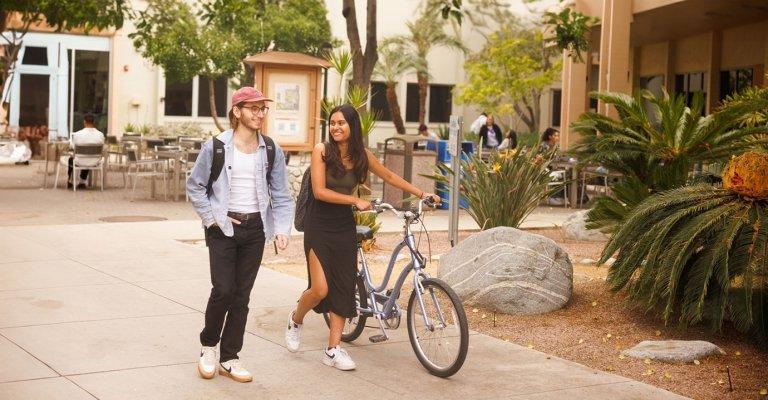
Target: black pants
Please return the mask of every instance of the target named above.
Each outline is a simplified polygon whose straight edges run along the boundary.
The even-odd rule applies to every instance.
[[[234,237],[227,237],[216,224],[205,231],[206,241],[209,251],[212,288],[205,314],[205,326],[199,336],[202,346],[215,346],[220,340],[220,362],[238,358],[238,354],[242,347],[247,319],[249,298],[262,258],[265,242],[265,237],[262,220],[256,212],[239,225],[234,224]]]
[[[77,182],[73,182],[72,180],[73,166],[73,157],[69,157],[68,162],[68,182],[75,184],[79,183]],[[80,174],[80,178],[84,180],[88,178],[88,173],[89,175],[90,170],[81,170]]]

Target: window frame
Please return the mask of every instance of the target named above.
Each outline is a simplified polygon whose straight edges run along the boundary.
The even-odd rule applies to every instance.
[[[192,78],[191,105],[191,115],[168,115],[165,108],[166,105],[168,81],[164,74],[162,74],[163,84],[163,95],[160,102],[159,110],[163,119],[178,121],[199,120],[208,120],[212,118],[211,116],[203,116],[199,115],[200,97],[200,85],[201,81],[200,76],[195,76]],[[227,78],[226,83],[227,91],[223,94],[225,102],[224,110],[217,109],[217,112],[224,115],[218,115],[217,118],[226,118],[231,105],[229,81]],[[222,95],[217,92],[217,96]]]

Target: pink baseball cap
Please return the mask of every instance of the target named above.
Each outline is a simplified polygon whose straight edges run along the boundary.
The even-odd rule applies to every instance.
[[[247,86],[239,89],[234,92],[232,96],[231,101],[232,106],[245,102],[272,101],[274,100],[268,98],[260,91],[253,87]]]

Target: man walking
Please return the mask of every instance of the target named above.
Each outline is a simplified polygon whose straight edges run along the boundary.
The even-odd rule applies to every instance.
[[[205,379],[214,378],[217,368],[219,373],[240,382],[251,382],[252,376],[239,360],[238,354],[242,347],[248,311],[249,296],[260,265],[266,240],[274,239],[281,250],[287,247],[295,207],[288,186],[284,152],[269,138],[261,134],[261,128],[268,111],[267,102],[272,102],[262,92],[252,87],[242,87],[232,95],[229,117],[231,127],[203,145],[187,184],[188,194],[205,228],[205,237],[209,252],[212,287],[205,314],[205,327],[199,335],[202,347],[198,364],[198,373]],[[217,343],[220,348],[217,356]]]

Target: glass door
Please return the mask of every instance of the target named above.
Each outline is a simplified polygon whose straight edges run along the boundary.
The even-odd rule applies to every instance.
[[[95,117],[95,124],[97,129],[106,134],[108,126],[108,108],[109,52],[102,51],[82,50],[71,49],[68,56],[70,75],[68,90],[69,118],[70,131],[74,132],[83,128],[83,116],[87,113],[93,113]]]

